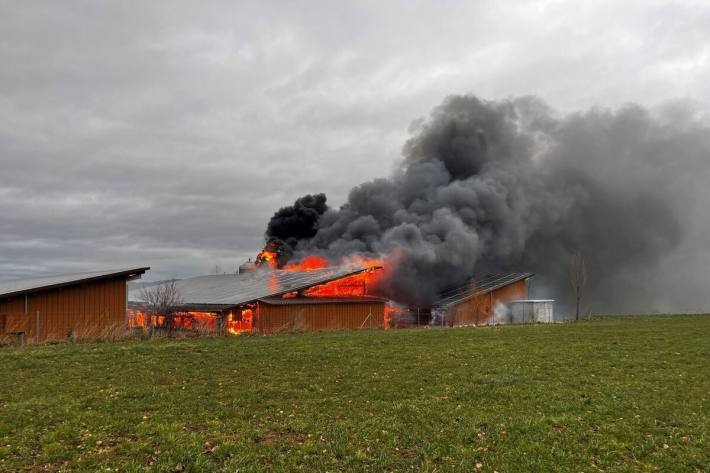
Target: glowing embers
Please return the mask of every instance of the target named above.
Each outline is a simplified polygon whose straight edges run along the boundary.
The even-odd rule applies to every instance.
[[[145,311],[138,309],[128,309],[128,322],[129,328],[145,328],[151,326],[160,329],[176,329],[196,331],[204,330],[214,332],[217,327],[217,315],[213,313],[193,311],[179,312],[168,316],[157,314],[150,315]]]
[[[244,333],[251,332],[253,328],[253,323],[254,313],[252,308],[245,308],[235,315],[232,311],[226,315],[225,326],[227,332],[234,335],[238,335]]]
[[[190,311],[192,312],[177,312],[173,316],[155,315],[149,317],[145,311],[138,309],[128,309],[128,324],[130,329],[143,328],[168,329],[197,332],[220,333],[220,322],[223,321],[223,330],[231,334],[239,334],[252,331],[253,325],[253,319],[254,311],[252,307],[247,307],[240,311],[237,308],[237,313],[229,312],[223,316],[217,313]]]

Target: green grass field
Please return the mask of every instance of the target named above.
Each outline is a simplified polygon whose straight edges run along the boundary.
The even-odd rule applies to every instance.
[[[0,349],[0,471],[488,471],[509,472],[532,471],[706,471],[710,469],[710,316],[606,317],[576,324],[446,329],[422,329],[102,343]]]

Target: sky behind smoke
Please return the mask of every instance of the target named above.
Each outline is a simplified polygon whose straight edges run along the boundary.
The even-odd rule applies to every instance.
[[[399,159],[412,121],[425,116],[448,95],[472,93],[487,100],[534,94],[562,113],[634,102],[651,108],[678,98],[691,101],[700,112],[710,107],[710,9],[705,2],[385,2],[359,2],[357,6],[307,1],[298,5],[279,2],[157,2],[143,3],[74,1],[54,2],[0,1],[0,238],[0,278],[130,265],[152,265],[151,279],[211,272],[216,265],[229,272],[261,246],[265,224],[276,209],[307,193],[326,192],[331,206],[343,203],[351,187],[376,177],[389,175]],[[708,253],[679,253],[673,263],[686,266],[710,262]]]

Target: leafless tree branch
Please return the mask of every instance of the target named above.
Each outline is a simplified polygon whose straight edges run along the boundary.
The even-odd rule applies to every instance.
[[[162,317],[161,328],[166,328],[170,333],[174,327],[175,315],[179,307],[183,304],[183,300],[175,280],[173,280],[156,285],[147,287],[141,290],[140,297],[144,302],[149,312],[147,318],[149,327],[152,332],[152,316]]]

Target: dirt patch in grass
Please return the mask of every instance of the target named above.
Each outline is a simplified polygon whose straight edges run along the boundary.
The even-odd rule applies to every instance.
[[[267,432],[261,440],[264,443],[289,443],[301,445],[306,441],[308,437],[306,433],[297,432],[292,429],[287,429],[283,430],[272,430]]]

